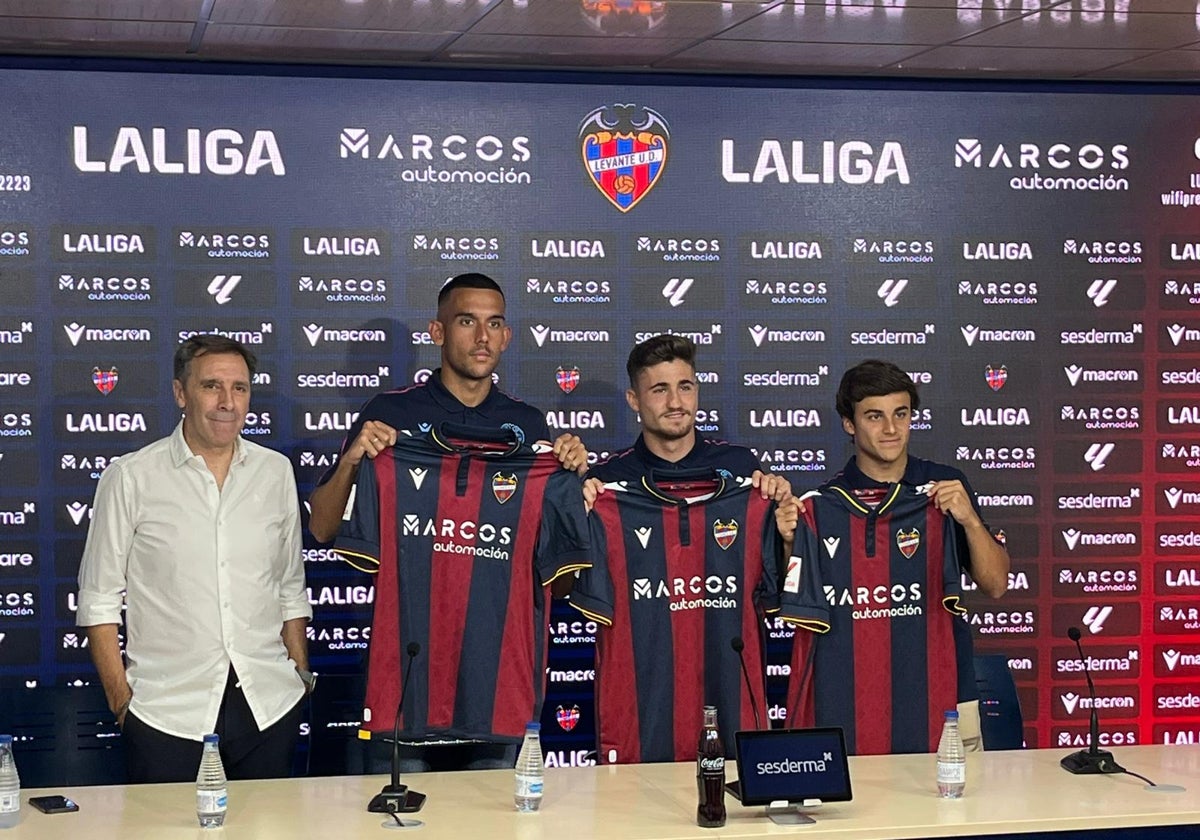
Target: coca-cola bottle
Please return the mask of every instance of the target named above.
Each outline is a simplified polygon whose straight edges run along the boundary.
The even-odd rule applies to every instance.
[[[715,706],[705,706],[703,728],[699,737],[697,764],[698,803],[697,816],[697,825],[701,827],[722,827],[726,824],[724,749],[717,726],[717,710]]]

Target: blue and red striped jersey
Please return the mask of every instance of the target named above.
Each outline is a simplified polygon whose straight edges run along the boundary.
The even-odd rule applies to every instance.
[[[404,650],[414,641],[423,651],[414,663],[401,724],[402,737],[414,740],[449,738],[520,742],[527,721],[539,719],[545,680],[549,584],[554,578],[588,566],[586,521],[579,477],[561,467],[548,446],[523,446],[510,430],[483,430],[444,424],[424,435],[400,435],[395,446],[360,467],[350,516],[343,524],[334,548],[353,566],[377,574],[363,724],[365,732],[391,732],[402,687]]]
[[[696,476],[671,472],[668,485],[658,472],[634,482],[613,483],[599,496],[589,519],[594,566],[580,574],[571,596],[571,605],[598,622],[596,691],[598,758],[601,763],[694,760],[703,720],[702,706],[717,705],[722,739],[728,754],[733,755],[735,730],[755,728],[754,703],[761,721],[766,722],[762,616],[777,608],[781,548],[770,501],[763,500],[746,479],[713,478],[713,470],[705,470],[705,486],[684,489],[687,499],[675,495],[673,481],[691,482]],[[755,696],[749,696],[731,640],[740,636]]]
[[[782,587],[780,617],[819,634],[816,639],[797,633],[788,694],[789,726],[841,726],[850,752],[858,754],[907,753],[936,751],[944,711],[957,706],[959,668],[971,668],[969,646],[964,649],[954,625],[961,622],[961,566],[951,518],[941,513],[923,491],[906,484],[855,490],[835,480],[806,498],[813,527],[799,526]]]

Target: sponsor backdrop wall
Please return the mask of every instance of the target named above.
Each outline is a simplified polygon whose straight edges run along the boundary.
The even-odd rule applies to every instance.
[[[980,651],[1006,653],[1017,677],[1030,746],[1075,747],[1085,737],[1089,700],[1066,628],[1083,629],[1108,744],[1192,741],[1200,734],[1200,560],[1200,231],[1200,103],[1185,95],[563,84],[5,70],[0,95],[8,119],[0,148],[0,679],[27,691],[96,681],[74,620],[75,580],[96,480],[106,463],[169,432],[179,417],[170,397],[171,352],[185,336],[222,332],[252,345],[262,362],[245,435],[290,455],[304,496],[334,458],[359,405],[373,392],[422,380],[438,362],[426,328],[439,284],[458,271],[484,270],[505,284],[514,336],[498,384],[545,409],[551,430],[577,432],[598,455],[629,445],[639,428],[623,399],[625,354],[635,341],[670,330],[700,344],[701,431],[754,447],[763,464],[805,489],[833,476],[851,452],[831,404],[841,370],[867,356],[894,359],[920,384],[924,402],[914,422],[914,450],[965,470],[1014,559],[1010,593],[1000,602],[971,598],[969,618]],[[353,732],[373,598],[372,582],[309,541],[304,555],[315,614],[309,640],[326,696],[312,722],[313,744]],[[555,612],[546,727],[551,762],[592,760],[591,626],[563,608]],[[774,660],[785,663],[786,633],[769,626]]]

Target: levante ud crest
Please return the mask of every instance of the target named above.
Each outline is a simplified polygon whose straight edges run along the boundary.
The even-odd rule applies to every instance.
[[[620,212],[629,212],[655,186],[661,177],[667,160],[669,140],[669,128],[661,115],[652,109],[632,104],[615,104],[594,109],[581,123],[579,137],[584,165],[593,184]]]

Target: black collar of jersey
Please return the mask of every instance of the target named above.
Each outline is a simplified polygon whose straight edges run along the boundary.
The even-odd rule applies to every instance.
[[[859,489],[882,488],[890,485],[886,482],[880,482],[868,476],[858,467],[856,459],[851,457],[839,475],[833,479],[852,489]],[[930,468],[932,462],[909,455],[900,483],[916,487],[927,483],[932,479]]]
[[[644,434],[639,434],[633,446],[635,455],[646,467],[648,471],[679,471],[689,469],[702,470],[701,466],[689,466],[689,461],[701,454],[703,448],[709,441],[697,432],[692,449],[677,461],[673,462],[665,459],[652,452],[645,443]]]
[[[434,446],[445,451],[457,453],[471,452],[481,457],[504,458],[510,457],[521,449],[522,441],[513,429],[502,427],[480,427],[454,423],[447,421],[431,429],[428,438]],[[482,443],[505,445],[509,449],[490,452],[475,452],[468,446],[456,446],[451,439],[459,439]]]
[[[425,384],[433,401],[446,411],[460,412],[465,408],[470,408],[482,414],[486,414],[488,409],[497,397],[497,390],[494,383],[489,382],[489,389],[483,401],[478,406],[467,406],[451,392],[446,388],[441,379],[441,367],[437,367],[430,375]]]
[[[719,471],[708,467],[685,470],[653,470],[641,477],[641,484],[646,491],[656,498],[666,503],[681,507],[690,504],[689,500],[671,495],[658,487],[659,482],[715,481],[715,490],[705,499],[714,499],[720,497],[727,489],[729,479]]]

